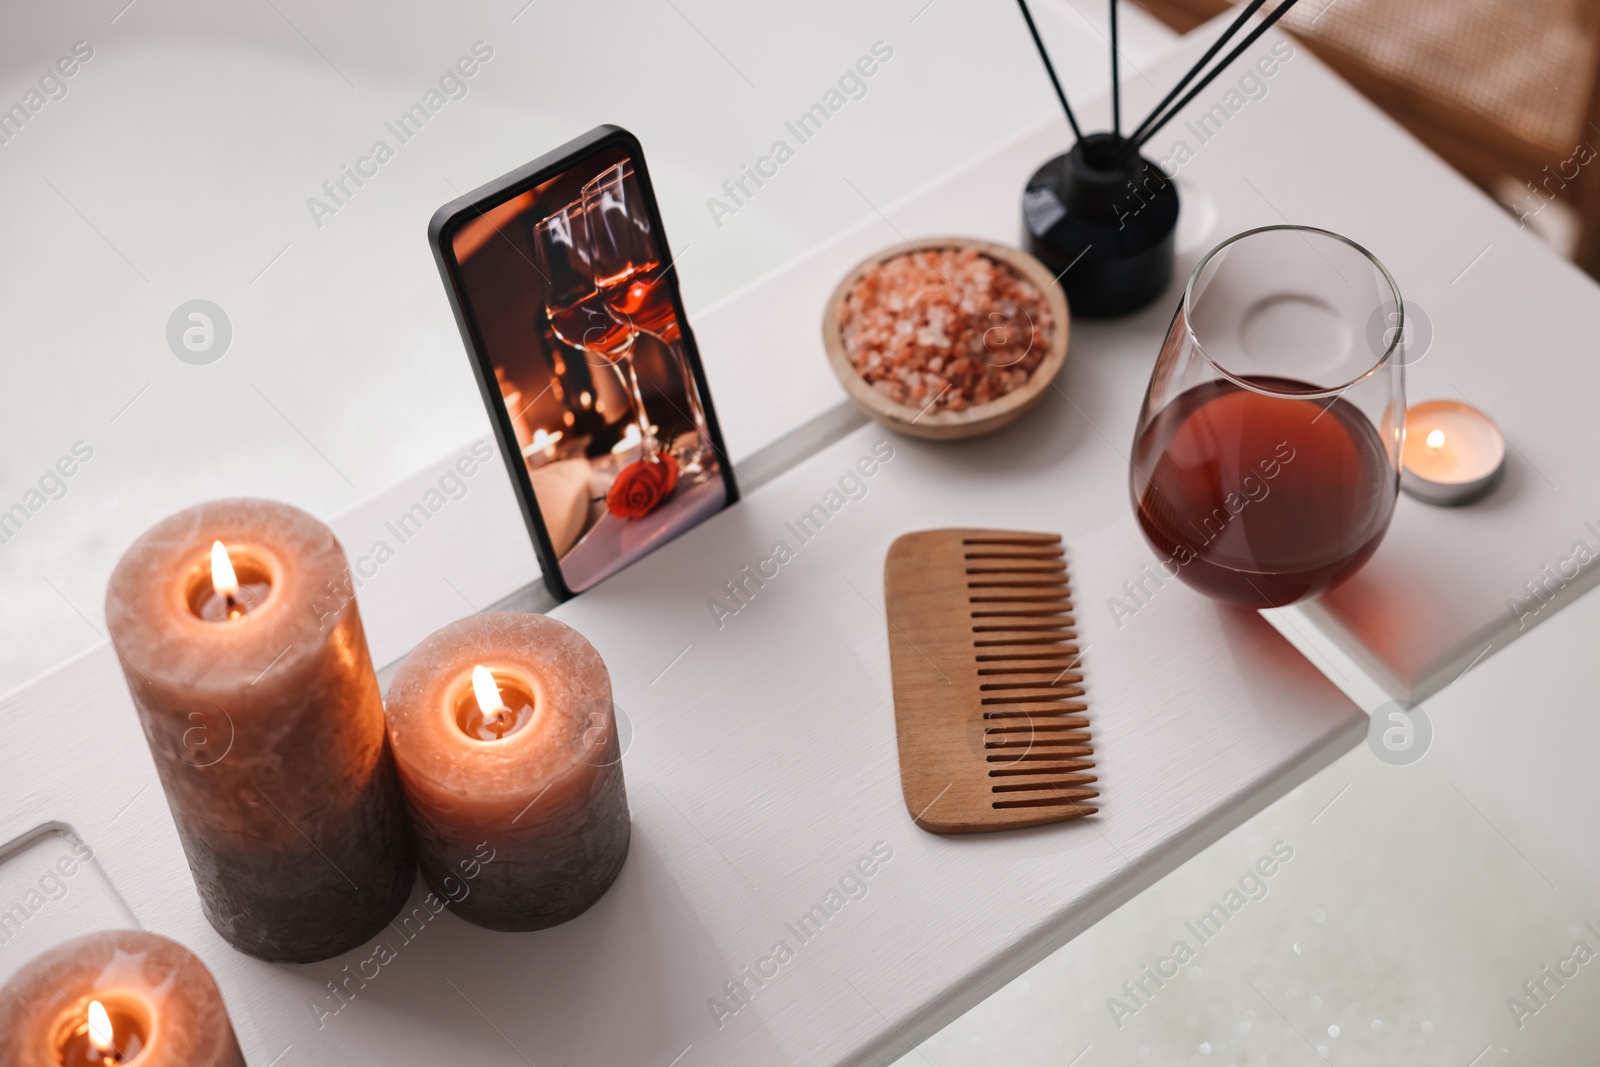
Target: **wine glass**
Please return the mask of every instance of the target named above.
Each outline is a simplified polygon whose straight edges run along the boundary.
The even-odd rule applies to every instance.
[[[682,341],[681,328],[665,276],[668,265],[661,264],[662,252],[652,235],[648,211],[631,163],[623,162],[611,167],[584,185],[582,192],[589,216],[589,228],[597,286],[608,310],[614,317],[661,340],[672,354],[684,386],[691,421],[696,434],[696,444],[681,455],[683,472],[691,476],[702,472],[710,441],[704,410]]]
[[[645,457],[655,455],[656,444],[632,360],[632,348],[638,332],[629,321],[610,314],[597,285],[589,218],[584,201],[580,198],[540,220],[533,229],[533,244],[539,269],[545,278],[545,307],[552,329],[562,341],[583,351],[592,365],[591,352],[604,365],[614,368],[629,399]]]
[[[1136,430],[1130,472],[1133,503],[1142,532],[1162,558],[1160,570],[1217,599],[1257,608],[1281,606],[1321,594],[1351,577],[1371,556],[1389,525],[1398,491],[1404,420],[1404,307],[1395,281],[1371,252],[1346,238],[1315,228],[1283,225],[1251,230],[1231,238],[1203,257],[1190,279],[1153,372]]]

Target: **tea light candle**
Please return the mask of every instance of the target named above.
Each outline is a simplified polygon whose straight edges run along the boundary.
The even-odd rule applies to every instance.
[[[67,942],[31,961],[0,990],[0,1065],[16,1067],[246,1067],[218,987],[204,964],[184,947],[165,938],[140,930],[98,932]]]
[[[1488,493],[1502,476],[1506,457],[1506,441],[1491,419],[1470,405],[1452,400],[1430,400],[1415,405],[1407,410],[1400,486],[1412,497],[1435,505],[1458,505],[1473,502]]]
[[[552,432],[541,428],[533,431],[531,438],[527,444],[521,446],[522,454],[525,460],[532,462],[536,460],[543,462],[553,462],[557,457],[556,446],[564,436],[564,432],[559,430]]]
[[[629,846],[630,827],[608,671],[598,653],[578,632],[547,616],[492,612],[457,621],[432,634],[405,658],[390,685],[387,708],[390,736],[418,844],[420,865],[427,881],[460,917],[491,930],[540,930],[576,917],[598,900],[619,873]]]
[[[209,921],[235,948],[265,961],[320,961],[361,944],[378,933],[403,905],[415,878],[413,852],[386,734],[380,696],[343,551],[329,529],[299,509],[268,501],[223,499],[180,512],[151,528],[121,558],[109,583],[105,611],[110,632]]]

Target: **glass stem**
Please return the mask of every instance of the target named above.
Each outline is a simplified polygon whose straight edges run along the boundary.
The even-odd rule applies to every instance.
[[[653,458],[657,451],[657,444],[649,422],[631,352],[617,359],[614,364],[631,401],[641,440],[641,453],[643,458]]]
[[[692,421],[696,431],[700,447],[709,449],[710,441],[708,425],[698,393],[698,388],[685,352],[681,342],[674,341],[669,347],[675,359],[683,381]]]

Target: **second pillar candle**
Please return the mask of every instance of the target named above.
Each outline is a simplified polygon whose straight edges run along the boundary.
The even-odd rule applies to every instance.
[[[463,619],[432,634],[405,659],[390,686],[387,710],[391,741],[416,833],[423,874],[460,917],[493,930],[537,930],[569,920],[590,907],[617,877],[628,850],[630,827],[609,677],[602,659],[582,635],[554,619],[530,614],[493,613]]]

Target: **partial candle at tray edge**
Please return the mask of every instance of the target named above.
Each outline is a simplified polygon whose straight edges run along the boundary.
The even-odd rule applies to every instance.
[[[827,301],[823,322],[823,341],[832,369],[856,405],[873,418],[897,431],[926,439],[951,440],[981,436],[1009,424],[1035,405],[1063,367],[1070,337],[1070,316],[1067,299],[1047,267],[1023,250],[961,236],[922,239],[883,250],[861,261],[844,276]],[[1052,314],[1052,328],[1045,356],[1023,384],[994,400],[957,411],[927,411],[891,400],[876,389],[857,371],[845,349],[840,312],[843,303],[869,269],[908,252],[970,249],[1000,264],[1036,287]]]

